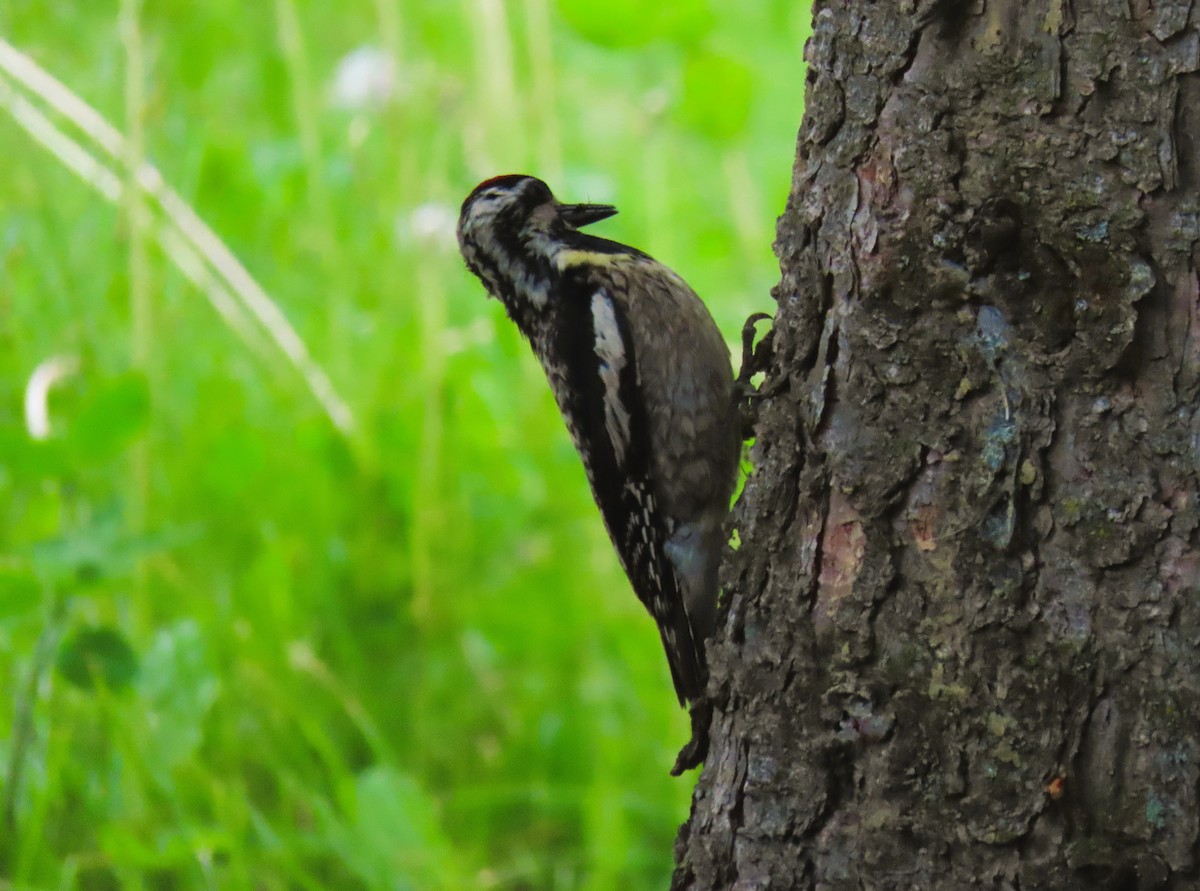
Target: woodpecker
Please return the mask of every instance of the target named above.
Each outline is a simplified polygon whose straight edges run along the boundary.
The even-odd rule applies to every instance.
[[[657,623],[680,706],[692,705],[693,739],[676,764],[674,773],[698,765],[707,746],[705,642],[714,631],[724,524],[736,480],[742,438],[729,349],[703,302],[680,276],[637,249],[578,231],[618,212],[609,204],[560,204],[543,181],[528,175],[504,175],[480,182],[463,203],[456,233],[467,267],[502,304],[539,359],[587,474],[593,496],[632,588]]]

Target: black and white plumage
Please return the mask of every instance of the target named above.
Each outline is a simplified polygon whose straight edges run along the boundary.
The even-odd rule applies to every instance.
[[[714,627],[723,526],[736,478],[740,442],[729,350],[703,303],[679,276],[637,249],[579,232],[579,228],[617,213],[610,205],[558,203],[544,182],[530,176],[508,175],[487,180],[474,189],[462,206],[457,236],[468,267],[502,303],[539,358],[576,447],[583,459],[592,491],[632,587],[657,622],[680,704],[702,698],[707,675],[704,644]]]

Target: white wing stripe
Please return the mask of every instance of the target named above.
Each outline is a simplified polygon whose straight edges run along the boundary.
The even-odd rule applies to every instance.
[[[591,306],[595,336],[594,350],[599,361],[599,373],[604,386],[604,411],[606,432],[612,443],[618,466],[623,468],[630,435],[630,413],[620,399],[619,387],[620,375],[627,363],[624,346],[612,301],[602,289],[593,296]]]

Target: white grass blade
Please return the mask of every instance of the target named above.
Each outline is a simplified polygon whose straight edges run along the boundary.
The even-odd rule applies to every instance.
[[[53,356],[41,362],[35,369],[27,381],[24,397],[24,409],[26,428],[31,438],[35,440],[44,440],[50,437],[51,431],[49,412],[49,392],[55,384],[75,373],[80,365],[76,356]]]
[[[122,184],[119,176],[56,126],[42,111],[12,90],[8,81],[0,76],[0,105],[8,110],[13,120],[35,140],[62,162],[64,166],[111,203],[116,204],[121,198]],[[258,354],[265,354],[266,346],[240,306],[221,283],[213,278],[203,261],[186,240],[170,227],[165,226],[155,232],[165,252],[179,270],[206,295],[226,324]]]
[[[353,414],[282,311],[215,233],[165,181],[155,166],[144,164],[136,172],[136,182],[178,231],[178,237],[157,235],[174,263],[194,282],[205,281],[196,262],[209,265],[216,274],[216,281],[204,271],[209,284],[200,286],[221,315],[243,337],[247,324],[235,324],[229,311],[235,300],[257,320],[298,373],[338,430],[348,436],[355,427]],[[72,123],[121,170],[125,165],[126,149],[124,137],[101,114],[20,51],[0,37],[0,71]],[[121,177],[54,125],[49,118],[9,86],[0,88],[0,102],[18,124],[68,167],[110,201],[119,201]],[[193,254],[180,262],[183,246]]]

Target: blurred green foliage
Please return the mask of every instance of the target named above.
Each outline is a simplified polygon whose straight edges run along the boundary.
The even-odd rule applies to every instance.
[[[740,4],[574,0],[341,3],[146,0],[133,31],[119,29],[119,4],[4,0],[0,32],[126,131],[141,122],[148,156],[277,300],[354,412],[356,429],[340,435],[284,361],[239,339],[150,239],[135,238],[127,209],[109,206],[0,112],[0,579],[0,889],[666,888],[676,827],[685,818],[691,782],[666,775],[686,732],[654,630],[621,574],[544,381],[514,329],[461,267],[451,233],[459,202],[483,176],[516,171],[541,174],[565,200],[614,201],[622,211],[601,233],[640,246],[680,271],[707,300],[732,342],[746,313],[769,307],[774,219],[784,204],[801,107],[807,3],[760,0]],[[59,355],[79,365],[50,391],[51,437],[31,438],[22,411],[33,369]],[[146,80],[130,83],[130,60],[140,58]]]

